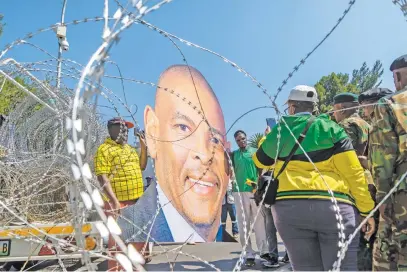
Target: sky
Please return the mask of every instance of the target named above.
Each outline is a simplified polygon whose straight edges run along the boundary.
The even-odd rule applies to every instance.
[[[348,0],[291,0],[265,0],[249,1],[227,0],[175,0],[143,18],[145,20],[179,37],[215,51],[241,66],[265,86],[270,94],[274,94],[288,74],[331,29],[348,5]],[[313,85],[323,76],[335,72],[350,73],[366,62],[370,66],[377,60],[381,60],[385,68],[381,86],[394,89],[392,75],[388,68],[394,59],[407,53],[407,23],[400,10],[391,0],[357,0],[351,11],[328,39],[287,83],[277,101],[280,106],[284,103],[291,88],[297,85]],[[270,106],[270,101],[251,80],[222,60],[203,51],[178,43],[189,64],[201,71],[217,95],[225,117],[226,129],[241,115],[251,109],[262,106]],[[117,63],[124,77],[156,83],[161,72],[171,65],[183,63],[181,55],[169,40],[139,24],[135,24],[120,35],[120,40],[111,50],[109,58]],[[0,49],[26,34],[51,25],[60,21],[62,0],[0,0],[0,13],[4,15],[5,28],[0,40]],[[86,65],[92,54],[102,43],[103,22],[91,22],[75,25],[68,25],[67,38],[71,47],[68,52],[64,52],[63,57]],[[143,113],[145,105],[154,105],[155,89],[138,84],[125,82],[126,99],[129,105],[137,104],[136,120],[143,127]],[[65,21],[70,22],[76,19],[90,18],[103,15],[103,0],[67,0]],[[246,131],[249,136],[265,130],[266,118],[276,116],[273,109],[261,109],[245,116],[231,130],[227,137],[234,148],[233,132],[239,129]],[[44,53],[26,45],[20,45],[5,55],[21,62],[40,61],[50,58]],[[56,56],[58,51],[58,43],[54,32],[49,31],[33,37],[30,41]],[[120,80],[106,79],[102,82],[118,96],[123,98]],[[118,6],[110,0],[109,13],[112,17]],[[117,69],[111,65],[105,72],[111,75],[118,75]],[[115,114],[111,110],[101,109],[107,119]],[[125,108],[117,103],[121,113],[126,116]],[[66,84],[74,87],[76,82],[67,79]],[[157,0],[149,0],[146,5],[155,4]],[[102,99],[101,104],[110,105]]]

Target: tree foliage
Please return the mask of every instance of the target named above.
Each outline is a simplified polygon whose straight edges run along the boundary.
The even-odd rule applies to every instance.
[[[14,83],[9,80],[5,79],[5,76],[0,76],[0,115],[5,115],[6,117],[9,113],[15,109],[19,102],[23,100],[27,95],[27,94],[18,88]],[[29,81],[29,79],[23,76],[15,76],[14,79],[23,86],[27,88],[28,91],[35,93],[36,89],[34,85]],[[5,24],[1,21],[4,19],[2,14],[0,14],[0,37],[3,32],[3,28]],[[33,111],[40,109],[42,105],[38,103],[33,107]]]
[[[382,63],[378,59],[374,64],[372,68],[368,68],[365,61],[359,69],[354,69],[352,73],[352,77],[346,73],[334,73],[334,72],[327,76],[323,76],[315,85],[315,87],[319,97],[319,108],[322,113],[331,110],[334,96],[340,93],[347,92],[351,92],[357,94],[359,94],[374,87],[378,87],[382,82],[380,79],[383,73]]]
[[[257,149],[258,147],[258,145],[260,141],[263,137],[264,135],[261,133],[257,133],[250,137],[249,141],[248,139],[248,144],[249,146]]]
[[[2,76],[0,76],[0,87],[3,86],[0,92],[0,115],[8,115],[12,111],[13,111],[20,101],[28,95],[19,89],[14,83],[6,79]],[[30,91],[35,93],[36,89],[25,79],[22,77],[15,77],[14,80],[15,80]],[[3,84],[4,81],[4,86]],[[39,108],[34,108],[37,109]]]
[[[383,66],[380,60],[376,60],[371,70],[367,65],[365,61],[361,68],[357,70],[353,70],[351,84],[355,85],[357,89],[361,92],[363,92],[375,87],[377,87],[383,82],[380,79],[383,74],[384,70],[383,71]]]

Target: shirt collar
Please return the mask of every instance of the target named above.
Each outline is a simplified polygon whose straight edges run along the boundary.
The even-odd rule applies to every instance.
[[[296,116],[299,115],[311,115],[311,113],[309,112],[300,112],[295,114]]]
[[[118,145],[118,143],[113,140],[109,137],[107,137],[105,141],[105,143],[112,145]]]
[[[113,140],[109,137],[107,139],[106,137],[105,143],[110,145],[122,147],[125,147],[129,144],[126,144],[122,145]]]
[[[165,195],[160,187],[158,181],[156,186],[157,190],[159,203],[162,208],[163,212],[172,235],[175,242],[186,242],[189,238],[189,242],[206,242],[179,213]]]

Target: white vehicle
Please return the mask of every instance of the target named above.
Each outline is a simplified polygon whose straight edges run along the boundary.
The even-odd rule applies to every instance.
[[[58,241],[46,236],[48,235],[59,239],[66,240],[70,245],[75,245],[74,227],[70,224],[64,223],[52,225],[48,224],[33,224],[35,228],[23,226],[0,227],[0,263],[3,263],[3,270],[9,270],[12,264],[16,269],[27,268],[34,265],[39,261],[47,260],[68,259],[81,259],[81,254],[73,246],[61,246],[58,253],[54,245],[62,245]],[[95,226],[95,221],[82,225],[82,232],[85,242],[85,249],[95,253],[101,253],[103,248],[103,240]],[[44,245],[32,240],[38,240],[38,238],[48,243]]]

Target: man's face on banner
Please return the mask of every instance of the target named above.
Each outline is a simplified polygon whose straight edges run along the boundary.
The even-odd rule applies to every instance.
[[[221,205],[227,186],[228,178],[226,157],[222,146],[225,142],[225,127],[223,114],[215,95],[206,81],[201,75],[191,68],[193,81],[189,72],[173,71],[167,71],[161,77],[158,85],[169,90],[159,89],[156,98],[155,113],[147,106],[145,113],[146,130],[150,151],[155,161],[157,177],[161,188],[177,210],[192,223],[196,225],[212,227],[213,222],[220,217]],[[211,129],[201,116],[193,109],[194,105],[200,111],[200,103]],[[181,95],[180,97],[170,93],[170,89]],[[182,96],[186,97],[184,102]],[[214,224],[216,230],[218,225]],[[190,101],[192,106],[188,105]]]

